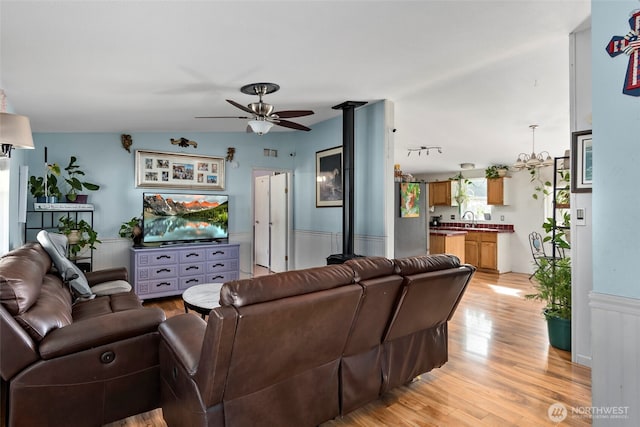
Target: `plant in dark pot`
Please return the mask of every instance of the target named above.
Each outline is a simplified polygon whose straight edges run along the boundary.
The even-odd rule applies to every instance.
[[[543,313],[547,321],[550,344],[554,347],[567,351],[571,351],[571,296],[572,292],[571,279],[571,263],[569,257],[557,259],[540,259],[540,266],[534,273],[536,293],[525,295],[526,299],[538,300],[545,302]]]
[[[85,174],[77,163],[77,158],[71,155],[69,163],[64,169],[67,175],[65,178],[66,183],[69,185],[69,189],[66,194],[67,201],[74,203],[87,203],[87,195],[78,193],[84,189],[91,191],[97,191],[101,186],[85,181],[81,181],[80,177],[83,177]]]
[[[58,179],[61,171],[59,165],[54,163],[55,164],[47,165],[47,174],[46,179],[43,177],[30,176],[29,181],[29,188],[31,193],[38,203],[57,203],[61,197],[61,193],[58,184]]]
[[[128,238],[132,239],[134,247],[141,246],[142,240],[142,229],[141,225],[142,217],[134,217],[127,221],[122,223],[119,230],[119,236],[124,238]]]
[[[58,228],[61,233],[67,236],[69,243],[69,254],[71,259],[77,258],[82,250],[86,248],[94,250],[96,249],[95,244],[102,243],[98,238],[98,233],[93,229],[89,223],[84,220],[77,221],[70,217],[60,217]]]

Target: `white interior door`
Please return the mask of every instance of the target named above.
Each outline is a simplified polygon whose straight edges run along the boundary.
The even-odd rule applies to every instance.
[[[284,173],[271,176],[270,200],[271,244],[271,270],[274,272],[288,271],[289,253],[289,222],[290,218],[289,209],[289,185],[291,177],[291,173]]]
[[[254,193],[254,233],[255,237],[254,242],[254,258],[256,264],[269,268],[270,260],[270,254],[269,249],[270,245],[269,208],[270,200],[269,191],[269,175],[261,176],[255,178]]]

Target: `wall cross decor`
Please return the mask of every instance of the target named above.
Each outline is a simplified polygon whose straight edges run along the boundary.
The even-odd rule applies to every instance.
[[[623,89],[624,94],[632,96],[640,96],[640,8],[631,12],[631,16],[629,20],[630,30],[624,37],[615,35],[607,45],[606,49],[611,57],[615,57],[623,53],[629,56],[629,61]]]

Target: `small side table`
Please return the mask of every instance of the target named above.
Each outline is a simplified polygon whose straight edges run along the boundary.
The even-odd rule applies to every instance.
[[[186,314],[190,308],[191,309],[200,314],[203,319],[206,317],[213,308],[219,307],[220,290],[223,284],[221,283],[209,283],[207,284],[195,285],[185,290],[182,296]]]

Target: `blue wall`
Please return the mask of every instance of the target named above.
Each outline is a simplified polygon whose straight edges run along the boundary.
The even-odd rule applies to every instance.
[[[393,172],[384,170],[385,153],[384,148],[385,136],[384,131],[385,103],[381,101],[360,108],[355,111],[355,153],[354,230],[355,234],[370,236],[384,236],[384,208],[383,189],[384,175]],[[297,230],[330,232],[337,233],[342,231],[342,208],[329,207],[315,208],[315,152],[342,145],[342,116],[316,125],[306,138],[298,142],[296,148],[295,191],[294,189],[295,219],[294,228]]]
[[[294,169],[294,158],[284,154],[292,151],[290,138],[281,137],[282,133],[273,133],[261,137],[253,134],[239,133],[132,133],[133,143],[130,154],[121,147],[120,134],[108,133],[49,133],[34,135],[36,150],[29,155],[30,175],[44,175],[44,146],[48,146],[48,161],[57,163],[62,167],[66,166],[72,153],[78,158],[78,163],[86,173],[85,180],[101,185],[101,190],[89,193],[89,203],[95,204],[94,225],[100,236],[104,238],[116,237],[121,223],[142,212],[142,193],[151,189],[135,188],[135,149],[143,149],[170,152],[179,152],[226,157],[227,147],[236,147],[235,159],[240,165],[235,169],[226,164],[226,188],[219,194],[230,194],[230,233],[249,232],[252,228],[251,195],[252,168],[268,169],[273,168]],[[170,144],[170,138],[184,137],[198,142],[197,150],[191,147],[184,149]],[[263,152],[264,148],[278,149],[278,157],[264,157]],[[190,192],[181,188],[178,192]]]
[[[637,273],[633,267],[640,257],[639,242],[637,230],[640,217],[640,205],[638,193],[638,165],[640,161],[640,97],[623,95],[622,88],[630,56],[622,54],[612,59],[604,49],[614,35],[625,36],[630,28],[628,22],[630,11],[640,8],[638,1],[627,0],[623,1],[592,1],[593,131],[594,146],[593,213],[593,257],[594,291],[601,293],[640,298]]]
[[[86,173],[86,181],[101,185],[99,192],[89,192],[89,202],[95,205],[94,224],[101,238],[115,238],[122,223],[141,213],[143,191],[154,191],[135,187],[135,159],[134,150],[138,149],[208,155],[224,157],[229,146],[236,147],[235,159],[239,164],[239,168],[226,167],[226,189],[219,192],[230,196],[230,233],[252,233],[252,169],[288,169],[294,171],[294,229],[310,231],[340,232],[342,225],[341,208],[315,208],[315,152],[342,144],[342,116],[312,126],[312,132],[273,132],[261,137],[253,134],[235,133],[132,133],[133,143],[130,154],[122,148],[119,133],[34,133],[36,150],[30,151],[26,157],[31,175],[44,175],[44,146],[48,147],[48,161],[57,163],[62,167],[67,166],[70,155],[76,155],[79,164]],[[357,235],[381,236],[384,232],[383,200],[384,154],[384,102],[377,102],[356,110],[356,187],[356,215],[354,227]],[[170,144],[170,138],[184,137],[198,142],[198,148],[180,148]],[[278,157],[265,157],[262,152],[266,148],[278,150]],[[175,190],[185,192],[190,190]]]

